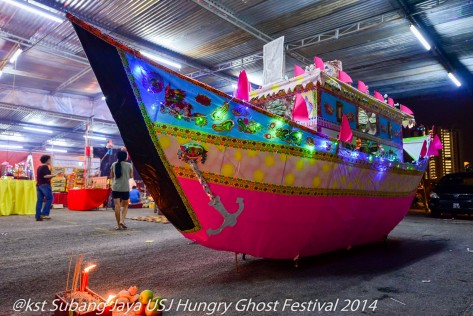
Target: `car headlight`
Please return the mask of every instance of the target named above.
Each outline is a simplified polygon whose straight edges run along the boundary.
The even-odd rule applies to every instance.
[[[434,192],[433,191],[430,195],[430,198],[437,199],[439,199],[439,196]]]

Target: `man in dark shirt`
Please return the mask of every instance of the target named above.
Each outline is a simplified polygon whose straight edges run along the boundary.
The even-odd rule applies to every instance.
[[[38,167],[37,172],[37,193],[36,216],[36,221],[41,221],[44,219],[50,219],[49,215],[53,199],[52,189],[50,183],[52,178],[57,175],[52,175],[49,167],[51,163],[51,157],[48,155],[43,155],[40,159],[42,165]],[[47,201],[42,209],[44,197]]]

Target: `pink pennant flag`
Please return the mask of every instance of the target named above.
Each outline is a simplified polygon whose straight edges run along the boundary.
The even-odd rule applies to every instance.
[[[426,156],[427,152],[427,142],[424,140],[422,148],[420,153],[420,157],[422,158]]]
[[[364,93],[368,93],[368,86],[365,85],[364,82],[360,81],[358,81],[358,90]]]
[[[345,72],[341,70],[339,70],[339,74],[338,77],[340,81],[347,83],[351,83],[353,82],[350,76]]]
[[[293,120],[305,122],[309,121],[309,114],[307,109],[307,105],[304,99],[301,94],[297,94],[296,97],[293,113]]]
[[[247,101],[249,100],[249,83],[247,75],[245,70],[242,70],[239,75],[237,89],[236,93],[236,97],[242,100]]]
[[[433,143],[431,143],[428,150],[427,155],[430,156],[438,156],[438,152],[437,147],[436,149]]]
[[[296,77],[305,73],[305,70],[299,66],[298,65],[294,65],[294,77]]]
[[[408,107],[401,104],[400,107],[400,109],[401,111],[411,115],[415,114],[408,108]]]
[[[320,69],[323,70],[324,70],[325,67],[324,64],[323,60],[320,58],[315,56],[314,59],[315,67]]]
[[[443,150],[443,146],[438,135],[435,135],[434,138],[433,142],[433,146],[438,150]]]
[[[383,102],[385,101],[383,95],[377,91],[375,89],[374,93],[374,97],[380,101]]]
[[[353,134],[351,129],[347,118],[345,114],[343,114],[342,119],[340,131],[338,139],[343,142],[352,142],[353,136]]]
[[[393,107],[394,107],[394,100],[392,98],[388,98],[388,104]]]

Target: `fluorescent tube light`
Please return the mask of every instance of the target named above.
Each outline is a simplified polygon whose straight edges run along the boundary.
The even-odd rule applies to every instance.
[[[431,48],[430,44],[427,41],[417,29],[413,24],[412,26],[411,24],[410,29],[412,32],[422,44],[425,48],[426,50],[430,50]]]
[[[19,135],[12,135],[4,134],[0,134],[1,139],[2,138],[5,138],[10,141],[23,141],[26,139],[23,136]]]
[[[159,56],[155,55],[145,52],[140,52],[142,55],[158,62],[171,66],[176,68],[181,69],[181,65],[177,63],[170,61]]]
[[[67,153],[67,150],[63,149],[49,148],[45,148],[45,150],[52,152],[54,152]]]
[[[66,141],[60,140],[48,140],[47,142],[52,145],[59,146],[69,146],[69,145]]]
[[[19,46],[16,51],[13,54],[9,61],[11,62],[9,63],[15,63],[15,62],[19,56],[23,51]]]
[[[88,136],[84,135],[84,138],[87,138],[99,140],[106,140],[106,138],[101,136],[96,136],[90,135]]]
[[[53,132],[53,131],[45,129],[38,128],[32,127],[22,127],[27,130],[35,131],[39,132],[52,134]]]
[[[0,78],[2,76],[3,72],[3,70],[0,70]]]
[[[14,145],[8,145],[0,144],[0,148],[13,149],[22,149],[23,147],[24,146]]]
[[[31,4],[27,4],[23,1],[7,0],[2,0],[5,2],[11,5],[15,6],[24,10],[38,15],[59,23],[62,23],[64,20],[52,14],[40,9],[34,8]]]
[[[454,82],[457,87],[460,87],[461,86],[461,82],[451,73],[449,71],[448,76],[453,82]]]

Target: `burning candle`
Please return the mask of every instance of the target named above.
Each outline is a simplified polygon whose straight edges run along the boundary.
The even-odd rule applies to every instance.
[[[90,265],[89,267],[85,268],[83,272],[81,273],[81,277],[80,290],[81,292],[85,292],[88,285],[89,271],[95,267],[97,266],[95,265]]]
[[[116,296],[117,295],[109,295],[109,296],[105,303],[107,306],[110,305],[111,305],[112,301]]]

